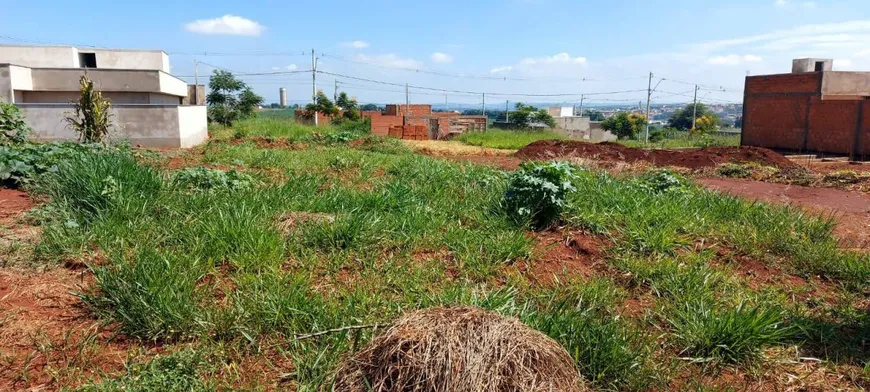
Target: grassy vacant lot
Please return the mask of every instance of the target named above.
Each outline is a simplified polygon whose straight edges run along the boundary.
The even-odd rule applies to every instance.
[[[867,388],[870,316],[866,310],[870,257],[837,249],[831,221],[790,208],[747,202],[707,191],[672,173],[662,171],[624,178],[576,167],[566,179],[575,190],[566,196],[557,228],[535,233],[504,211],[504,194],[516,174],[414,154],[395,141],[334,128],[315,129],[258,118],[216,132],[217,140],[185,156],[186,164],[224,169],[170,169],[163,158],[134,156],[124,150],[77,154],[55,172],[39,176],[29,190],[49,202],[41,210],[45,234],[35,253],[41,263],[52,265],[95,251],[102,256],[88,267],[95,277],[81,300],[125,337],[164,346],[165,353],[149,361],[131,362],[125,372],[94,380],[84,390],[163,390],[262,389],[328,390],[336,363],[372,339],[373,329],[346,330],[303,340],[301,335],[347,326],[386,323],[405,311],[439,305],[470,304],[515,317],[555,339],[570,352],[578,370],[595,390],[614,390],[751,388],[759,385]],[[599,244],[597,251],[575,246],[584,240]]]
[[[630,147],[669,148],[688,148],[718,146],[739,146],[740,142],[740,135],[723,135],[717,134],[697,136],[691,135],[687,132],[678,132],[675,136],[669,137],[657,142],[646,143],[642,140],[621,140],[617,142]]]
[[[552,132],[548,131],[517,131],[492,128],[484,132],[464,133],[455,139],[459,141],[471,145],[491,148],[506,149],[519,149],[533,142],[540,140],[563,139],[563,137]]]

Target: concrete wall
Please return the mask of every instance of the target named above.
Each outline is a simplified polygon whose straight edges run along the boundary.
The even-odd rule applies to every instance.
[[[102,92],[102,96],[111,101],[112,104],[139,104],[180,105],[181,97],[156,93],[138,92]],[[73,101],[78,100],[80,96],[79,92],[69,91],[15,91],[21,95],[16,99],[16,103],[48,103],[67,104]]]
[[[0,63],[7,63],[34,68],[80,68],[79,53],[91,53],[95,54],[98,69],[119,69],[158,70],[169,73],[170,68],[168,55],[163,51],[145,50],[101,49],[67,47],[61,46],[0,46]]]
[[[113,127],[109,138],[116,140],[126,140],[135,146],[163,148],[180,148],[191,147],[207,139],[207,129],[206,108],[202,106],[116,105],[111,108]],[[76,140],[78,135],[68,127],[64,120],[66,113],[72,109],[69,105],[59,104],[21,104],[20,106],[28,124],[34,129],[33,138],[42,141]]]
[[[170,71],[168,55],[161,51],[114,50],[82,48],[78,48],[78,53],[96,53],[97,69],[105,68],[114,69],[158,70],[169,73]]]
[[[80,77],[86,72],[88,76],[94,83],[96,89],[100,91],[122,92],[156,92],[183,97],[187,95],[187,84],[183,81],[172,76],[158,71],[129,70],[110,70],[90,69],[86,71],[82,69],[32,69],[32,90],[43,91],[79,91],[80,87],[79,82]]]
[[[829,59],[811,58],[805,58],[803,59],[797,59],[793,60],[792,73],[816,72],[815,66],[817,62],[822,62],[824,63],[822,71],[831,71],[833,67],[833,60]]]
[[[823,77],[821,91],[824,99],[854,99],[858,97],[866,97],[870,96],[870,72],[824,72]]]
[[[32,89],[32,82],[31,71],[29,68],[6,64],[0,64],[0,102],[5,102],[10,103],[19,101],[20,93],[14,92],[17,90],[25,90]]]
[[[28,67],[39,68],[79,68],[77,49],[71,47],[47,46],[0,46],[0,63],[6,63]]]

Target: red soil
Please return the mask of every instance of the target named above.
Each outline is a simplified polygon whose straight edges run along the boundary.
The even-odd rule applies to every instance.
[[[829,188],[817,188],[734,179],[717,179],[698,179],[700,183],[709,188],[752,200],[757,200],[775,203],[796,205],[817,213],[833,217],[838,223],[835,229],[835,234],[841,241],[843,247],[865,249],[870,248],[870,195]]]
[[[21,213],[26,211],[33,207],[34,203],[25,192],[4,188],[0,188],[0,222],[15,218]]]
[[[582,277],[586,278],[596,275],[596,269],[602,268],[603,254],[607,244],[603,239],[578,231],[563,232],[559,231],[545,231],[534,236],[537,242],[534,256],[527,266],[519,266],[532,281],[544,284],[548,284],[557,279],[570,279],[576,277]]]
[[[620,144],[607,142],[596,144],[577,141],[543,140],[530,144],[517,152],[515,156],[522,159],[539,160],[546,160],[567,157],[574,157],[592,159],[611,162],[625,162],[629,163],[644,162],[660,166],[675,166],[693,169],[718,166],[723,163],[734,162],[755,162],[770,166],[774,166],[782,168],[797,167],[795,163],[777,153],[767,149],[754,147],[710,147],[695,149],[668,150],[662,149],[651,150],[627,147]]]

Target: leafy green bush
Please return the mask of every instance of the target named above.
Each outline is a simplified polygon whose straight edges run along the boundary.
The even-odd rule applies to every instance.
[[[731,163],[729,163],[719,167],[718,174],[724,177],[739,178],[745,178],[749,177],[752,173],[752,171],[747,165]]]
[[[219,190],[239,190],[251,188],[256,182],[253,177],[245,173],[234,170],[226,171],[204,167],[191,167],[176,171],[171,175],[172,183],[176,186],[190,190],[216,191]]]
[[[59,164],[79,154],[92,153],[106,150],[103,146],[95,144],[58,143],[42,144],[22,143],[20,144],[0,145],[0,183],[5,183],[11,186],[19,186],[27,184],[44,173],[57,171]]]
[[[13,104],[0,102],[0,145],[11,143],[24,143],[32,130],[25,122],[23,115],[21,115],[19,108]]]
[[[546,228],[558,219],[564,206],[567,194],[575,190],[574,185],[570,182],[575,176],[575,168],[569,164],[564,162],[535,163],[529,162],[522,164],[519,170],[511,175],[508,188],[503,198],[503,206],[510,216],[523,224],[529,224],[536,229]]]
[[[643,189],[650,193],[656,194],[663,193],[686,193],[689,189],[689,181],[683,176],[675,172],[668,170],[660,170],[656,171],[652,171],[639,178],[637,184]]]

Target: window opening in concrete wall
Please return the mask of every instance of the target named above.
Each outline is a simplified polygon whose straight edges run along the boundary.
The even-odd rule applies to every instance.
[[[96,56],[95,53],[79,53],[79,62],[81,68],[97,68]]]
[[[816,62],[815,63],[815,70],[816,72],[820,72],[824,71],[824,67],[825,63],[822,61],[818,61]]]

